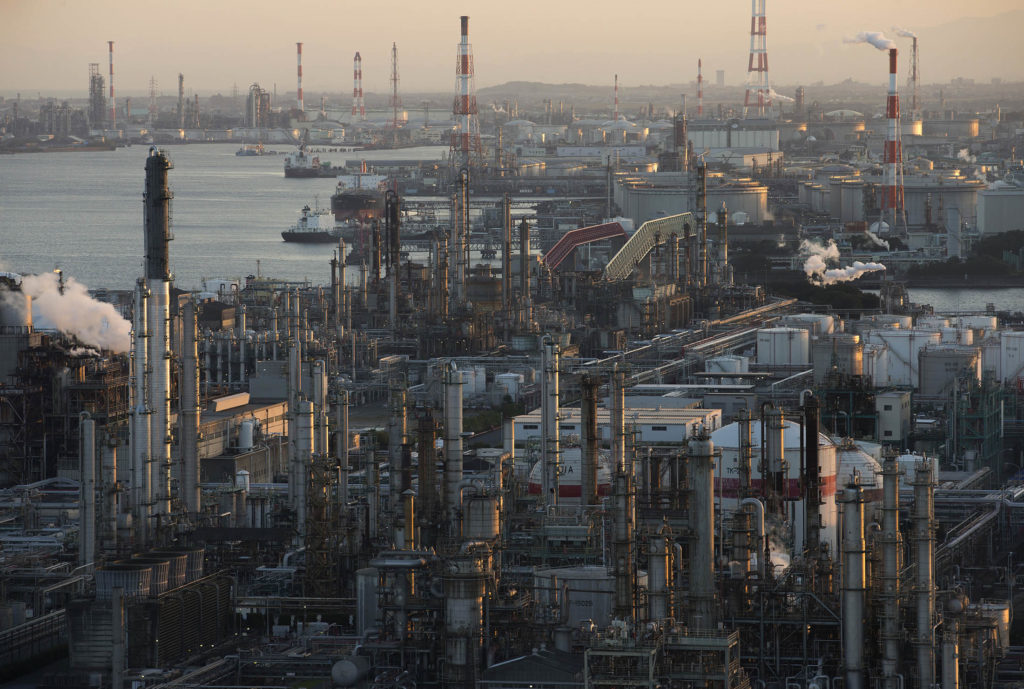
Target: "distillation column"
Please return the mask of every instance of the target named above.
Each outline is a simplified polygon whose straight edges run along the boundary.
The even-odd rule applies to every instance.
[[[89,565],[95,561],[96,530],[96,422],[92,420],[88,412],[82,412],[79,417],[80,433],[80,460],[81,472],[80,503],[81,507],[79,533],[79,565]]]
[[[151,503],[148,466],[149,462],[150,437],[147,384],[149,379],[147,354],[149,333],[147,327],[148,295],[145,280],[140,278],[136,283],[133,312],[133,359],[131,449],[132,514],[134,530],[133,539],[136,546],[141,547],[149,543],[148,531],[151,513]]]
[[[600,379],[599,375],[589,374],[584,374],[581,380],[582,401],[581,406],[581,506],[598,505],[597,479],[599,459],[599,438],[597,420],[597,408]]]
[[[889,451],[883,462],[882,480],[883,487],[882,528],[881,536],[882,550],[881,585],[882,589],[880,605],[882,653],[882,671],[885,689],[897,689],[901,683],[898,673],[900,658],[900,643],[901,639],[899,602],[900,596],[900,568],[901,538],[899,524],[899,469],[895,453]]]
[[[842,615],[846,689],[864,689],[864,620],[866,588],[866,552],[864,535],[863,492],[855,475],[848,485],[843,496],[845,504],[843,523],[843,584]]]
[[[934,491],[935,479],[933,475],[932,460],[925,458],[915,467],[914,491],[913,534],[916,572],[915,591],[916,620],[914,641],[917,657],[918,689],[930,689],[935,681],[935,649],[936,643],[934,626],[935,614],[934,549]]]
[[[168,243],[170,239],[170,202],[172,195],[167,185],[168,171],[173,165],[163,152],[152,148],[146,161],[146,180],[144,200],[145,246],[145,274],[149,294],[147,319],[150,333],[147,356],[150,375],[148,388],[150,417],[150,477],[154,510],[162,526],[169,518],[171,507],[171,467],[170,400],[169,293],[170,280]]]
[[[180,420],[179,430],[181,450],[181,467],[182,497],[189,515],[195,515],[201,510],[200,495],[198,444],[200,421],[199,374],[197,342],[197,310],[195,300],[189,299],[183,309],[183,346],[180,394]]]
[[[541,399],[541,429],[542,493],[545,506],[550,508],[558,505],[560,451],[559,446],[559,347],[549,335],[542,337],[542,367],[543,375]]]
[[[690,590],[691,596],[690,627],[696,629],[713,629],[717,622],[715,613],[714,546],[714,474],[713,444],[706,430],[702,426],[688,443],[689,472],[691,480],[690,503],[690,526],[692,534],[690,553]]]
[[[448,362],[445,366],[444,373],[445,407],[445,440],[444,444],[445,454],[444,470],[445,480],[445,513],[452,528],[456,529],[461,511],[461,492],[460,487],[463,477],[463,445],[462,438],[463,414],[462,406],[463,400],[463,385],[462,372],[458,370],[454,362]],[[455,535],[460,533],[457,529]]]
[[[617,363],[613,371],[611,386],[611,427],[614,494],[614,551],[615,598],[614,611],[615,616],[622,619],[635,618],[635,593],[636,587],[634,567],[635,511],[635,494],[633,489],[634,459],[631,453],[627,459],[625,447],[624,400],[624,386],[625,374]]]

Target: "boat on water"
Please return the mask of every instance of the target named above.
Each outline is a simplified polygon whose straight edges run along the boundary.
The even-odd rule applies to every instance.
[[[338,175],[336,191],[331,198],[331,204],[336,220],[343,222],[353,221],[366,222],[376,219],[382,214],[384,205],[384,192],[389,178],[385,175],[369,173],[365,169],[356,173]]]
[[[329,209],[320,209],[318,205],[312,210],[308,204],[302,209],[298,222],[282,233],[283,240],[287,242],[306,243],[330,243],[337,242],[341,234],[340,230],[336,225],[333,215]]]
[[[261,156],[267,154],[262,143],[256,144],[245,144],[234,154],[237,156]]]
[[[306,144],[301,144],[298,150],[286,154],[284,161],[284,173],[286,178],[316,178],[335,177],[344,170],[333,167],[329,162],[320,160],[319,156],[311,154],[307,149]]]

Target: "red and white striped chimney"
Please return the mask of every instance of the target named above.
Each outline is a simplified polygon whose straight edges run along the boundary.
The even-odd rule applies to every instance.
[[[358,116],[365,121],[365,108],[363,96],[361,58],[360,53],[356,52],[354,58],[354,82],[353,91],[352,116],[354,118]]]
[[[895,232],[897,214],[904,204],[902,185],[899,178],[899,168],[902,163],[902,156],[900,140],[900,124],[899,101],[897,87],[897,48],[889,48],[889,87],[887,101],[887,111],[888,125],[884,151],[885,181],[882,203],[883,216],[888,215],[890,219],[890,231]]]
[[[114,84],[114,70],[113,51],[114,41],[108,41],[109,55],[109,90],[111,129],[116,130],[116,104]]]
[[[304,104],[302,82],[302,42],[296,42],[297,50],[297,107],[300,112],[304,112]]]
[[[697,85],[697,117],[700,118],[703,116],[703,89],[702,66],[702,61],[699,57],[698,62]]]

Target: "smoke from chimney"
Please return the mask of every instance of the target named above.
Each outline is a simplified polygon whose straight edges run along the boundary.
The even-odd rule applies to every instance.
[[[899,37],[913,38],[917,38],[917,35],[913,32],[909,30],[897,27],[893,27],[892,31]]]
[[[32,314],[34,326],[40,329],[53,329],[75,336],[84,344],[120,353],[127,352],[130,346],[131,324],[119,314],[113,305],[98,301],[89,295],[86,286],[68,277],[61,294],[57,273],[22,276],[21,290],[32,298]],[[17,306],[18,300],[11,299],[9,291],[3,290],[0,294],[0,298],[9,304]]]
[[[887,50],[895,48],[896,44],[885,36],[883,32],[861,32],[852,38],[845,38],[843,42],[856,44],[861,43],[868,43],[880,50]]]
[[[844,268],[828,268],[828,261],[839,261],[839,250],[834,241],[830,240],[826,245],[810,240],[802,240],[799,252],[807,256],[803,268],[809,280],[813,283],[821,285],[830,285],[854,280],[866,273],[887,270],[882,263],[854,261],[851,265]]]

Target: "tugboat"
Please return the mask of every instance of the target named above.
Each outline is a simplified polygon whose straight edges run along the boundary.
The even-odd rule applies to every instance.
[[[234,154],[237,156],[261,156],[266,154],[262,143],[258,143],[256,144],[245,144]]]
[[[302,208],[302,214],[297,223],[281,233],[283,240],[287,242],[306,243],[332,243],[337,242],[340,236],[340,230],[336,228],[333,215],[329,209],[320,209],[318,205],[312,210],[308,204]]]

